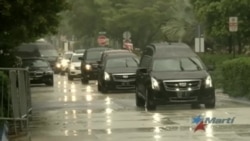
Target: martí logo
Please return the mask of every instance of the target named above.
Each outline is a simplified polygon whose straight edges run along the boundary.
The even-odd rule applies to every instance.
[[[193,123],[196,125],[194,129],[194,133],[195,132],[199,130],[201,130],[205,131],[206,127],[206,125],[211,124],[233,124],[235,120],[235,117],[224,118],[212,117],[202,117],[201,115],[197,115],[199,116],[193,117],[192,122]]]

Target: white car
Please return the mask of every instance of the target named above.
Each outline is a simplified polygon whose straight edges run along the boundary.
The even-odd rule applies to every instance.
[[[75,78],[80,78],[81,76],[81,60],[79,58],[83,56],[82,52],[80,55],[79,53],[77,54],[74,53],[71,58],[70,60],[68,72],[68,80],[73,80]]]
[[[73,52],[65,52],[62,59],[61,60],[61,65],[60,66],[61,70],[61,74],[63,74],[64,76],[65,72],[69,71],[68,70],[68,66],[69,67],[70,60],[73,54]]]

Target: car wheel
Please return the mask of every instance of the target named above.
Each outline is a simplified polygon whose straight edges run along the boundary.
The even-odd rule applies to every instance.
[[[102,93],[104,94],[108,93],[108,89],[104,86],[100,86],[102,87],[100,88]]]
[[[54,84],[53,80],[50,81],[46,82],[45,84],[48,86],[52,86],[53,88]]]
[[[68,76],[68,80],[72,81],[74,79],[73,76],[69,75]]]
[[[99,82],[98,83],[97,87],[99,92],[101,91],[101,86]]]
[[[86,78],[84,77],[81,79],[83,85],[84,84],[88,84],[89,82],[90,81]]]
[[[152,101],[150,97],[150,94],[147,88],[145,92],[146,97],[145,104],[145,108],[148,110],[156,110],[156,104],[153,102]]]
[[[135,91],[136,102],[136,106],[139,107],[143,107],[145,104],[145,100],[139,96],[137,87]]]
[[[61,75],[65,75],[65,71],[61,71],[60,75],[61,73]]]
[[[215,97],[213,97],[213,98],[210,102],[206,103],[205,104],[205,108],[210,109],[214,109],[215,107],[215,100],[216,102]]]
[[[200,109],[201,108],[199,103],[193,103],[192,105],[191,103],[191,108],[194,109]]]

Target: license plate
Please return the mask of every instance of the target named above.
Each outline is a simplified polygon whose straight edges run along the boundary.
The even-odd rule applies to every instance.
[[[184,98],[189,96],[189,93],[187,92],[178,92],[177,95],[178,98]]]
[[[122,85],[125,86],[130,85],[130,83],[128,82],[123,82]]]

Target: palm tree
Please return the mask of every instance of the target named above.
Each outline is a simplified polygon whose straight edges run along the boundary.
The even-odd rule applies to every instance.
[[[195,17],[193,11],[192,5],[190,4],[189,0],[172,0],[170,3],[170,8],[168,11],[171,16],[171,17],[162,28],[163,33],[171,40],[177,40],[181,43],[184,39],[189,40],[194,37],[194,33],[196,26],[196,22]]]

